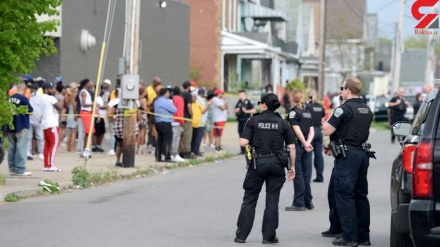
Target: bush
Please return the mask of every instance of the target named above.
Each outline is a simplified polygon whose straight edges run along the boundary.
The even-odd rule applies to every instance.
[[[13,194],[8,194],[8,195],[4,197],[4,201],[9,202],[17,202],[19,199],[19,197]]]
[[[299,80],[300,79],[296,79],[291,81],[286,85],[286,87],[287,89],[292,92],[295,89],[299,89],[303,91],[304,92],[305,92],[305,88],[306,90],[304,83]]]
[[[72,171],[72,181],[74,184],[83,188],[87,188],[90,187],[91,183],[91,176],[89,172],[85,169],[81,167],[75,167]]]

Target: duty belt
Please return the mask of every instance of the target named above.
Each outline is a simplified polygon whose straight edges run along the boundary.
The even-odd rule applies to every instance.
[[[256,156],[256,158],[268,158],[273,157],[277,154],[273,153],[257,153]]]
[[[353,150],[363,150],[362,146],[357,146],[347,145],[343,145],[346,151]]]

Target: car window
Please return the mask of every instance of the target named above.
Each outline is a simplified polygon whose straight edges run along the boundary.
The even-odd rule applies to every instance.
[[[414,95],[407,95],[403,97],[407,100],[408,100],[408,101],[411,106],[415,103],[416,99],[416,96]]]
[[[428,101],[430,102],[423,102],[419,110],[412,123],[412,132],[411,130],[412,135],[416,135],[421,136],[423,129],[424,124],[426,120],[429,110],[433,101]]]
[[[386,107],[387,102],[388,104],[388,99],[384,97],[379,97],[377,98],[376,99],[375,106],[378,107],[384,107],[384,106]]]

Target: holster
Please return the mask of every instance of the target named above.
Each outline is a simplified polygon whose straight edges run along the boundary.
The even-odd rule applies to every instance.
[[[289,151],[285,149],[281,149],[283,150],[277,150],[275,151],[276,157],[279,162],[281,166],[286,167],[288,169],[290,169],[290,165],[289,158],[290,158]]]
[[[330,149],[332,153],[333,157],[337,158],[338,157],[341,155],[342,155],[342,157],[346,158],[345,146],[341,144],[339,145],[338,145],[333,141],[332,140],[329,144]]]
[[[362,146],[363,151],[366,153],[369,158],[373,158],[376,159],[375,154],[376,152],[375,151],[371,151],[370,148],[371,148],[371,144],[369,143],[363,143]]]
[[[335,156],[335,158],[339,155],[336,144],[332,141],[329,143],[330,150],[334,158]]]

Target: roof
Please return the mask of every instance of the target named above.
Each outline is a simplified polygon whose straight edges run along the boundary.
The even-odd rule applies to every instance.
[[[266,44],[270,45],[270,41],[269,34],[268,32],[237,32],[233,34],[235,34],[249,39],[250,39]]]

